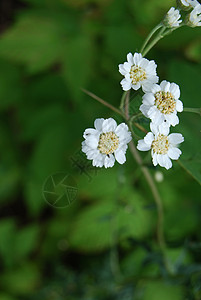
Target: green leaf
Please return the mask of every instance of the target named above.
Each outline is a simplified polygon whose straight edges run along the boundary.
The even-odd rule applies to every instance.
[[[35,249],[38,237],[39,229],[40,228],[36,225],[38,224],[33,224],[19,231],[18,232],[18,233],[15,240],[15,258],[18,262],[20,259],[24,259],[27,256]]]
[[[66,48],[66,52],[63,61],[63,76],[74,99],[78,101],[80,97],[82,97],[83,93],[80,88],[85,88],[88,84],[91,73],[92,54],[92,47],[91,38],[88,36],[83,34],[83,35],[74,36],[73,38],[69,39],[68,44]]]
[[[3,300],[18,300],[14,297],[13,297],[6,293],[0,293],[0,299]]]
[[[15,193],[18,187],[19,183],[21,179],[21,174],[20,170],[14,167],[9,169],[1,168],[0,171],[0,183],[1,181],[0,190],[0,202],[5,202],[5,198],[6,199],[8,200],[8,196],[9,197]]]
[[[180,123],[174,131],[182,133],[185,139],[181,146],[182,152],[183,152],[179,161],[183,168],[201,184],[201,163],[200,140],[201,136],[200,129],[200,116],[196,114],[187,112],[183,112],[179,114]],[[181,95],[180,99],[183,101],[184,107],[199,107],[201,103],[197,100],[200,98],[200,92],[199,87],[201,80],[200,66],[192,65],[192,64],[174,61],[170,64],[169,69],[169,75],[170,79],[179,85],[181,90]]]
[[[69,238],[70,245],[78,250],[90,252],[95,250],[100,251],[108,247],[111,243],[111,223],[112,213],[114,209],[114,205],[110,202],[98,204],[91,207],[80,213],[79,215],[73,223],[72,228],[71,234]]]
[[[1,59],[0,62],[0,83],[1,81],[0,88],[0,109],[6,109],[13,105],[17,104],[21,99],[23,95],[22,90],[22,84],[20,76],[21,75],[19,69],[14,66],[7,61],[5,61]]]
[[[10,293],[14,295],[24,295],[32,293],[35,290],[36,286],[39,282],[39,271],[36,267],[35,265],[29,264],[24,264],[19,268],[11,270],[13,271],[8,271],[3,274],[0,276],[1,284],[1,285],[4,289],[9,290]]]
[[[62,48],[62,44],[60,38],[60,32],[59,27],[57,22],[50,18],[43,16],[44,17],[28,14],[30,15],[22,15],[15,25],[5,32],[1,38],[0,45],[0,56],[25,65],[27,69],[30,73],[34,73],[39,72],[50,67],[56,62],[60,61],[60,57]]]
[[[168,299],[175,300],[183,300],[184,298],[184,294],[181,286],[174,286],[169,284],[162,281],[157,281],[159,282],[148,282],[144,287],[144,296],[140,299],[147,300],[162,300],[160,299],[166,300],[170,300]]]
[[[102,200],[90,207],[89,207],[80,213],[72,224],[72,229],[70,237],[70,244],[78,250],[89,251],[93,251],[97,250],[100,251],[110,246],[112,242],[114,232],[116,232],[118,237],[118,241],[130,237],[140,239],[147,235],[152,229],[154,225],[151,212],[146,208],[144,200],[132,189],[125,189],[125,191],[121,188],[118,192],[118,196],[113,194],[108,197],[104,197],[104,192],[102,195]]]
[[[11,219],[4,219],[0,221],[0,253],[3,259],[4,264],[8,267],[12,266],[14,259],[15,254],[14,254],[13,250],[14,248],[15,236],[16,232],[15,221]]]

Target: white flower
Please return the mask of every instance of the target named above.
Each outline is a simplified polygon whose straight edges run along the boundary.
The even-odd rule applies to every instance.
[[[190,13],[187,17],[187,19],[186,24],[191,27],[194,27],[201,26],[201,6],[200,4],[196,6]]]
[[[167,27],[179,27],[181,22],[183,21],[181,19],[180,21],[181,14],[180,16],[179,10],[174,8],[175,7],[171,7],[169,11],[167,13],[164,19],[164,25]]]
[[[125,77],[121,82],[122,87],[124,91],[129,91],[132,87],[134,90],[138,90],[141,86],[144,92],[145,91],[149,89],[151,85],[158,82],[158,77],[156,74],[156,70],[157,66],[155,62],[152,60],[150,61],[145,58],[142,57],[142,54],[136,52],[133,56],[130,52],[127,56],[127,62],[124,63],[119,65],[119,72]]]
[[[107,119],[100,118],[95,120],[94,125],[95,129],[93,128],[86,129],[83,135],[84,139],[85,139],[82,143],[82,151],[86,154],[88,159],[92,161],[93,166],[99,167],[103,167],[107,168],[113,166],[115,162],[115,159],[121,164],[125,163],[126,159],[125,153],[128,147],[127,144],[131,141],[132,137],[131,138],[131,133],[128,129],[128,126],[124,123],[119,124],[118,127],[115,120],[111,118]]]
[[[145,93],[143,97],[142,104],[140,107],[140,111],[147,117],[151,119],[156,125],[160,125],[165,121],[168,126],[172,125],[173,127],[179,123],[179,119],[176,112],[183,112],[183,103],[179,100],[180,94],[180,90],[178,85],[164,80],[160,85],[156,84],[153,85],[149,93]]]
[[[180,6],[182,9],[187,10],[188,10],[197,6],[198,5],[200,5],[198,1],[196,0],[177,0],[178,6]]]
[[[178,133],[173,133],[169,135],[169,129],[165,126],[166,127],[161,126],[159,127],[152,123],[151,122],[150,127],[152,132],[147,133],[147,134],[144,138],[144,139],[138,141],[137,149],[141,151],[146,151],[151,150],[151,152],[153,164],[155,166],[159,164],[162,167],[164,167],[169,170],[172,166],[171,158],[173,160],[177,160],[181,154],[181,150],[177,148],[178,144],[182,143],[184,140],[182,134]]]

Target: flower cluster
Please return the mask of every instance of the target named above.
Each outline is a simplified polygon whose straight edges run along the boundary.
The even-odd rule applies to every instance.
[[[153,166],[159,165],[168,169],[172,167],[172,160],[177,160],[182,152],[177,146],[185,140],[180,133],[170,133],[170,127],[178,125],[179,121],[178,112],[183,112],[183,104],[180,98],[180,87],[175,83],[164,80],[160,83],[156,72],[157,66],[155,61],[146,59],[144,55],[153,47],[153,43],[147,46],[148,41],[157,30],[161,28],[158,37],[160,38],[181,26],[183,15],[185,16],[185,23],[192,27],[201,26],[201,4],[196,0],[177,0],[177,8],[171,7],[160,24],[154,29],[142,49],[141,53],[128,53],[126,62],[119,64],[119,71],[124,77],[120,83],[123,90],[127,92],[132,89],[136,91],[142,88],[143,93],[142,102],[139,109],[144,116],[150,119],[150,130],[143,139],[138,141],[137,149],[141,151],[151,151]],[[95,119],[94,128],[86,129],[83,136],[84,140],[82,143],[82,150],[86,155],[89,160],[92,160],[92,165],[98,167],[112,167],[116,161],[121,164],[125,163],[126,159],[125,153],[132,138],[128,126],[124,123],[117,125],[116,121],[112,118],[106,119]]]
[[[140,110],[144,116],[151,120],[150,129],[152,130],[146,135],[144,139],[139,141],[137,146],[138,150],[145,151],[151,150],[154,166],[159,165],[168,169],[172,166],[170,159],[178,159],[181,153],[181,151],[175,146],[184,141],[181,134],[171,134],[168,136],[171,124],[173,126],[179,124],[179,119],[176,112],[183,112],[183,105],[180,99],[180,87],[175,83],[171,83],[165,80],[158,84],[158,77],[156,74],[156,65],[154,61],[148,61],[147,59],[143,58],[141,54],[135,53],[132,58],[130,52],[127,56],[128,62],[119,65],[119,72],[126,77],[120,82],[125,91],[132,88],[136,90],[141,87],[144,92],[142,99],[142,105],[140,106]],[[138,79],[133,83],[133,76]],[[134,76],[132,70],[136,70]]]
[[[178,8],[171,7],[169,11],[167,13],[163,21],[164,26],[168,27],[169,28],[174,28],[179,27],[182,22],[180,11],[187,11],[192,10],[186,16],[184,20],[186,25],[193,27],[201,26],[201,4],[196,0],[177,0]]]

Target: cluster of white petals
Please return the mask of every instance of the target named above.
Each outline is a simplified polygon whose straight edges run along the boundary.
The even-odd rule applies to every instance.
[[[179,6],[183,9],[190,9],[195,7],[200,4],[199,3],[197,0],[196,0],[177,0]]]
[[[179,100],[180,94],[180,90],[178,85],[164,80],[160,85],[154,84],[149,92],[144,94],[141,107],[140,105],[140,111],[148,118],[157,125],[161,125],[165,121],[168,126],[172,125],[173,127],[179,123],[179,119],[176,112],[183,112],[183,103]]]
[[[164,25],[167,27],[179,27],[181,22],[182,22],[181,17],[179,10],[174,8],[175,7],[171,7],[169,11],[167,13],[164,19]]]
[[[169,134],[170,130],[170,126],[176,126],[180,122],[177,113],[183,111],[183,104],[180,99],[180,87],[175,83],[164,80],[158,85],[159,78],[156,71],[157,66],[154,60],[150,61],[143,57],[141,53],[128,53],[126,62],[119,64],[119,72],[125,77],[120,82],[123,90],[128,91],[131,89],[137,90],[141,88],[144,93],[140,110],[144,116],[150,119],[150,127],[151,131],[143,139],[138,141],[137,149],[141,151],[146,151],[151,150],[151,153],[154,166],[159,165],[169,170],[172,166],[172,160],[177,160],[180,156],[182,152],[177,146],[184,141],[182,134],[178,133]],[[101,118],[94,121],[94,128],[86,129],[83,135],[84,139],[82,143],[82,150],[86,155],[88,160],[92,160],[92,165],[96,167],[103,167],[108,168],[114,166],[115,160],[122,165],[126,160],[126,152],[128,145],[132,138],[128,126],[124,123],[117,125],[116,121],[112,118],[106,119]],[[197,26],[201,26],[201,6],[197,0],[177,0],[179,6],[184,9],[193,9],[188,17],[188,24],[193,27]],[[179,9],[171,7],[165,17],[163,22],[164,26],[171,28],[178,27],[182,21]]]
[[[141,53],[134,53],[134,55],[133,56],[130,52],[127,56],[127,62],[124,62],[124,64],[120,64],[119,67],[119,72],[125,77],[121,82],[122,87],[124,91],[127,91],[131,89],[137,90],[142,87],[143,92],[149,90],[152,85],[153,84],[158,82],[158,77],[156,73],[157,64],[152,60],[150,62],[147,58],[143,58]]]
[[[100,118],[95,120],[94,125],[95,128],[90,128],[85,130],[83,136],[85,140],[82,143],[82,152],[86,153],[87,159],[92,160],[93,166],[100,167],[104,167],[106,168],[113,167],[116,158],[118,163],[123,164],[126,160],[125,154],[128,146],[126,145],[132,140],[131,133],[128,129],[128,126],[124,123],[119,124],[118,127],[115,120],[111,118],[107,119]]]
[[[177,146],[184,141],[183,135],[179,133],[175,133],[169,134],[169,128],[166,126],[160,125],[162,126],[158,126],[155,124],[151,123],[150,126],[151,130],[144,138],[144,139],[138,141],[137,149],[141,151],[147,151],[151,150],[151,152],[153,164],[155,166],[159,164],[161,167],[165,167],[167,170],[171,168],[172,164],[171,159],[173,160],[177,160],[181,154],[182,153],[180,149],[179,150]]]
[[[187,16],[187,20],[186,22],[188,26],[193,27],[201,26],[201,6],[199,3],[190,13],[188,17]]]

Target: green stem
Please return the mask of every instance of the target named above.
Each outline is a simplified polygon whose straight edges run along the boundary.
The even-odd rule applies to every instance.
[[[153,47],[162,37],[163,39],[165,29],[167,28],[163,26],[156,37],[154,38],[150,44],[146,47],[142,53],[143,56],[145,56]]]
[[[163,26],[163,24],[161,23],[159,24],[155,27],[153,29],[149,34],[145,40],[141,48],[140,53],[143,53],[143,51],[147,45],[149,41],[157,30]]]
[[[201,108],[184,108],[183,111],[186,112],[196,113],[200,115],[201,115]]]
[[[105,106],[109,108],[123,117],[124,117],[122,112],[118,109],[112,105],[96,95],[89,91],[84,89],[81,89],[82,91],[91,97],[99,102]]]
[[[119,107],[122,112],[124,111],[124,105],[127,93],[127,91],[124,91],[122,95],[120,103],[120,107]]]
[[[164,264],[167,270],[171,275],[173,274],[172,269],[166,256],[166,244],[164,236],[164,217],[162,201],[159,193],[152,176],[150,172],[147,167],[143,164],[143,161],[132,139],[130,143],[129,142],[129,147],[134,159],[140,167],[145,178],[149,186],[153,196],[156,205],[158,217],[157,226],[157,240],[164,260]],[[129,128],[133,128],[132,127],[129,121],[129,115],[124,114],[124,116],[126,120],[129,127]],[[127,100],[126,102],[125,100],[125,105],[129,105],[129,100]],[[125,112],[130,110],[128,106],[126,109],[125,107]],[[133,130],[131,129],[132,134],[133,134]],[[126,96],[129,97],[129,94]]]

